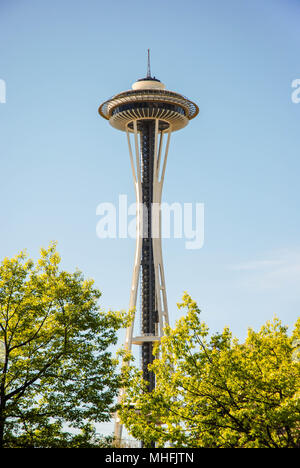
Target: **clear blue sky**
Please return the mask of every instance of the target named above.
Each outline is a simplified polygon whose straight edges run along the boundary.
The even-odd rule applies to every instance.
[[[164,1],[38,0],[0,0],[0,79],[5,80],[7,88],[6,104],[0,104],[1,210],[0,257],[12,256],[25,247],[31,256],[36,257],[40,247],[56,239],[64,268],[73,270],[77,267],[94,280],[103,293],[102,304],[104,308],[120,309],[128,306],[134,247],[133,239],[101,240],[96,236],[96,206],[102,202],[117,202],[119,194],[127,194],[130,203],[135,200],[125,134],[115,130],[96,114],[99,104],[113,94],[131,88],[131,83],[145,75],[147,47],[151,49],[152,71],[168,88],[186,95],[200,106],[200,114],[188,127],[172,136],[163,196],[166,202],[201,202],[205,204],[205,243],[201,250],[185,250],[184,240],[172,239],[163,241],[165,268],[171,323],[179,316],[176,306],[184,290],[188,291],[203,310],[203,318],[211,329],[220,331],[226,324],[242,340],[249,326],[257,328],[276,315],[291,328],[299,314],[300,256],[299,177],[300,171],[300,105],[291,102],[292,81],[300,77],[299,39],[300,3],[296,0],[209,0]]]

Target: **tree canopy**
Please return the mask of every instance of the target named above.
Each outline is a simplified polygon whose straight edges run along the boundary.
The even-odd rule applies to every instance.
[[[110,346],[117,343],[117,330],[124,325],[125,316],[121,313],[105,312],[100,309],[98,303],[101,293],[95,288],[92,280],[85,279],[80,271],[69,273],[59,269],[60,257],[56,250],[56,246],[53,242],[48,249],[41,249],[40,259],[35,262],[22,253],[11,259],[5,257],[0,267],[0,447],[55,447],[98,446],[103,442],[95,434],[95,424],[110,420],[114,400],[120,381],[116,371],[117,362],[112,357]]]
[[[140,372],[132,365],[124,367],[124,381],[127,386],[127,393],[120,407],[120,417],[131,434],[138,439],[143,440],[147,447],[154,441],[158,446],[226,448],[255,448],[300,447],[300,369],[299,358],[300,320],[298,320],[290,337],[287,332],[287,328],[277,319],[265,324],[258,333],[249,328],[247,337],[244,343],[239,343],[227,327],[223,332],[210,335],[207,325],[200,320],[200,309],[187,293],[179,307],[186,310],[186,315],[177,322],[175,328],[166,327],[165,334],[155,351],[156,358],[151,366],[156,378],[156,387],[150,394]]]

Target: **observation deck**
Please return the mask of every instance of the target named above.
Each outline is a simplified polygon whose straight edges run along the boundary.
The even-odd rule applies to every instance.
[[[165,85],[155,78],[148,77],[137,81],[132,85],[132,89],[118,94],[101,104],[98,111],[101,116],[109,121],[112,126],[119,130],[126,131],[127,124],[129,131],[133,131],[133,120],[159,119],[159,130],[162,131],[168,130],[171,125],[171,131],[175,131],[185,127],[189,121],[197,116],[199,109],[196,104],[182,95],[165,89]]]

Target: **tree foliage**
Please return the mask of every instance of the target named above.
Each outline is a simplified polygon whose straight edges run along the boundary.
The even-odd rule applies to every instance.
[[[177,322],[174,329],[167,327],[164,336],[156,349],[156,358],[151,367],[156,376],[156,389],[149,394],[140,372],[132,366],[123,367],[124,377],[127,388],[127,394],[120,408],[121,419],[133,436],[144,441],[148,447],[154,440],[159,447],[170,445],[177,447],[243,448],[255,448],[300,447],[299,388],[300,367],[296,346],[299,342],[300,334],[300,320],[297,322],[292,336],[288,336],[286,327],[277,319],[264,325],[259,332],[249,329],[245,342],[241,344],[233,336],[227,327],[223,332],[209,336],[209,331],[205,323],[200,320],[200,312],[196,304],[186,293],[179,307],[187,310],[186,315]]]
[[[115,395],[119,385],[119,377],[116,372],[116,362],[112,357],[109,347],[117,342],[116,332],[123,324],[125,317],[121,314],[111,312],[105,313],[99,309],[98,301],[101,294],[94,286],[92,280],[85,280],[81,272],[70,273],[59,270],[60,259],[54,243],[47,249],[41,249],[41,258],[35,263],[22,253],[11,259],[5,258],[0,266],[0,338],[2,352],[0,362],[0,447],[41,447],[98,446],[103,442],[96,436],[94,424],[110,420]]]

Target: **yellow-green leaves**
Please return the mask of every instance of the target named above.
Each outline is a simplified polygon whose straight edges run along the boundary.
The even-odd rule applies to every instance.
[[[119,385],[119,378],[116,373],[116,360],[112,358],[109,347],[117,341],[116,331],[126,322],[127,316],[123,313],[105,312],[100,309],[98,303],[101,293],[95,288],[92,280],[85,279],[79,270],[72,273],[60,270],[60,257],[56,250],[56,243],[51,243],[48,249],[41,249],[40,259],[36,262],[27,259],[24,252],[11,259],[6,258],[0,265],[0,341],[4,350],[0,365],[0,446],[26,446],[31,444],[35,446],[56,445],[60,446],[73,438],[62,431],[63,424],[84,429],[91,422],[95,423],[110,419],[115,394]]]
[[[202,322],[197,305],[186,292],[179,307],[186,313],[176,324],[174,329],[166,328],[164,337],[156,348],[157,357],[151,367],[156,377],[156,389],[151,393],[144,392],[140,373],[131,368],[127,373],[127,396],[122,405],[120,414],[127,428],[133,435],[149,444],[154,440],[158,446],[170,444],[180,447],[296,447],[300,447],[299,432],[300,416],[299,399],[300,367],[299,361],[295,358],[295,347],[299,338],[299,320],[296,325],[291,337],[287,334],[287,330],[278,319],[268,322],[257,332],[250,329],[244,343],[240,343],[233,337],[228,327],[221,332],[210,335],[207,326]]]

